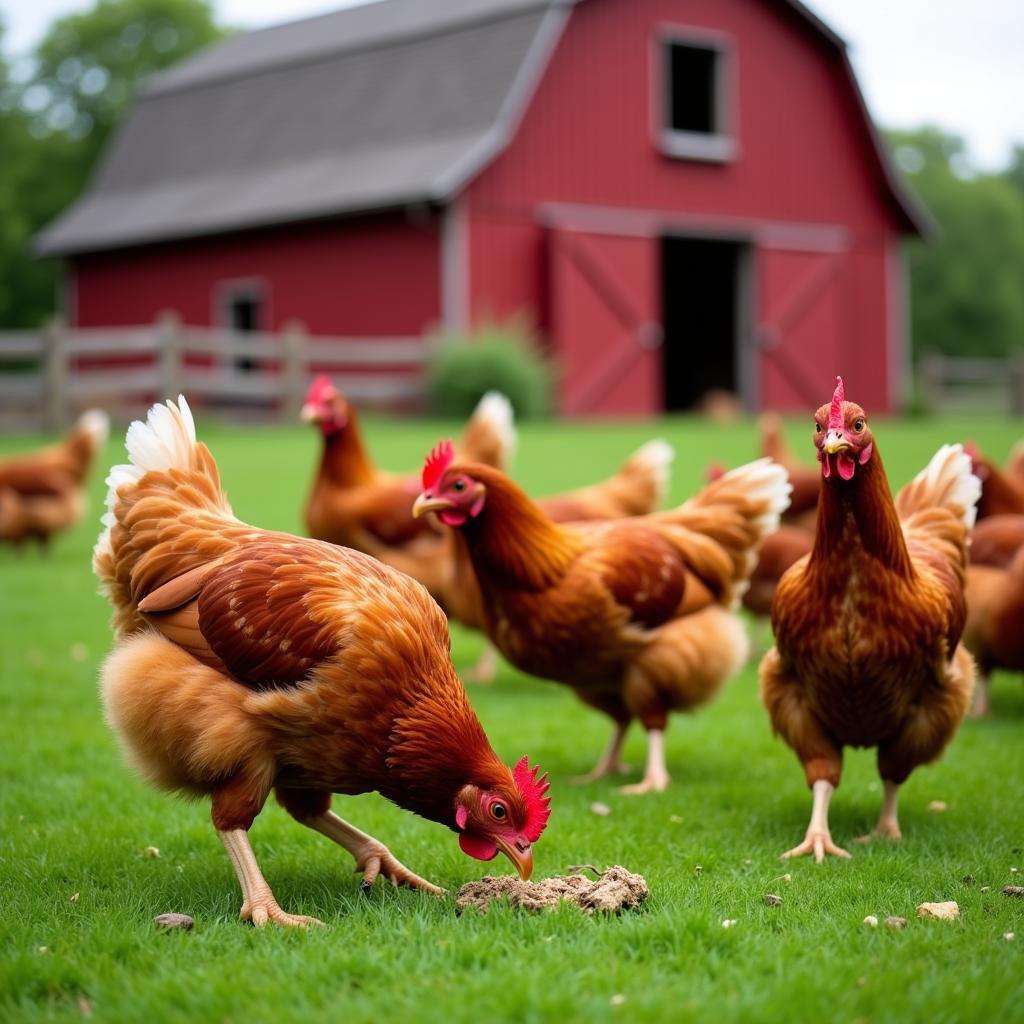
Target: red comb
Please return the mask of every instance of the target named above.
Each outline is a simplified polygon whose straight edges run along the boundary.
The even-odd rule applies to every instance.
[[[422,473],[422,486],[424,490],[429,490],[435,486],[445,471],[454,462],[454,450],[451,440],[439,441],[428,455],[425,461]]]
[[[327,375],[321,374],[314,378],[310,385],[307,393],[306,402],[312,404],[321,403],[338,392],[332,381]]]
[[[544,831],[550,814],[550,798],[546,796],[549,785],[547,773],[537,779],[538,766],[531,770],[525,755],[516,765],[513,771],[513,779],[523,798],[527,811],[527,816],[523,832],[531,843],[536,842]]]
[[[843,381],[841,376],[837,376],[837,384],[832,398],[828,425],[829,429],[842,429],[844,425],[842,410],[842,405],[845,400],[845,391]]]

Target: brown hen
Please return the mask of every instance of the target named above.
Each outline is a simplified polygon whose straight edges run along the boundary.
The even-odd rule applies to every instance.
[[[312,921],[281,910],[256,863],[247,832],[272,790],[290,815],[348,849],[368,886],[380,872],[396,883],[440,891],[404,867],[385,846],[330,811],[331,795],[378,791],[392,802],[457,831],[463,852],[487,861],[503,851],[526,878],[532,869],[532,849],[547,820],[546,784],[529,771],[524,758],[512,772],[495,755],[451,665],[446,620],[423,586],[362,553],[317,541],[257,529],[235,519],[221,489],[217,468],[206,446],[197,443],[188,405],[155,406],[146,424],[133,423],[126,438],[132,464],[112,469],[105,532],[97,543],[93,565],[114,606],[115,649],[102,670],[107,719],[120,736],[132,761],[150,781],[163,788],[212,797],[212,821],[232,860],[243,894],[242,918],[302,926]]]
[[[964,587],[968,534],[980,487],[960,446],[942,447],[925,470],[893,500],[875,441],[862,408],[845,400],[841,379],[831,401],[815,414],[815,441],[823,477],[814,547],[809,556],[792,567],[781,580],[771,610],[776,643],[760,664],[761,695],[774,729],[798,755],[815,798],[811,822],[803,842],[783,855],[790,858],[812,852],[820,863],[826,854],[850,856],[833,842],[828,825],[828,803],[840,780],[843,746],[875,746],[885,790],[884,806],[875,833],[898,837],[897,790],[916,766],[933,761],[951,740],[968,707],[975,672],[971,657],[959,642],[965,619]]]

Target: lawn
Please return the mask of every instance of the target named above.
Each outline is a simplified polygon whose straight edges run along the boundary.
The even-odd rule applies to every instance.
[[[329,927],[307,933],[253,928],[238,921],[239,891],[204,804],[188,804],[145,787],[123,766],[114,740],[102,722],[96,695],[97,668],[109,645],[108,610],[88,569],[104,487],[96,479],[89,519],[49,553],[0,551],[0,1020],[189,1021],[588,1021],[1008,1021],[1024,1014],[1024,901],[1001,895],[1003,885],[1024,882],[1024,685],[1010,674],[995,678],[992,720],[967,722],[942,762],[914,773],[902,796],[903,843],[854,847],[853,861],[781,863],[779,854],[802,838],[811,804],[797,760],[770,732],[751,665],[701,714],[672,719],[667,742],[672,784],[666,794],[622,797],[611,782],[576,788],[569,777],[590,767],[608,736],[609,724],[560,688],[503,668],[495,685],[470,693],[494,746],[509,762],[526,752],[552,774],[551,824],[536,849],[536,877],[560,873],[570,864],[622,864],[647,876],[652,894],[645,911],[615,919],[589,919],[568,908],[537,918],[502,908],[458,918],[451,903],[385,885],[363,896],[348,855],[269,805],[251,831],[255,850],[284,909],[321,917]],[[755,455],[753,427],[674,419],[655,424],[526,425],[515,472],[528,488],[540,494],[601,477],[641,441],[661,433],[678,449],[672,499],[691,494],[712,459],[732,465]],[[216,456],[236,514],[260,526],[295,530],[316,458],[316,438],[306,430],[225,428],[199,423]],[[410,868],[453,891],[487,869],[462,855],[453,834],[370,795],[335,801],[342,816],[385,841]],[[893,483],[906,481],[943,441],[972,437],[1001,459],[1024,426],[992,417],[873,423]],[[843,846],[874,823],[881,796],[871,752],[852,751],[832,811],[833,836]],[[373,452],[385,466],[412,468],[448,425],[372,420],[366,425]],[[963,918],[955,923],[916,921],[918,902],[957,899]],[[157,934],[152,918],[170,910],[195,916],[193,933]],[[452,650],[458,666],[469,666],[480,648],[477,637],[456,631]],[[810,451],[810,417],[788,424],[797,449]],[[903,931],[863,926],[867,914],[908,918]],[[628,742],[628,761],[642,765],[644,740],[636,730]],[[30,447],[36,439],[0,439],[0,453]],[[106,461],[121,460],[121,437],[114,436]],[[604,818],[589,810],[595,800],[612,808]],[[768,892],[783,896],[781,907],[765,906]]]

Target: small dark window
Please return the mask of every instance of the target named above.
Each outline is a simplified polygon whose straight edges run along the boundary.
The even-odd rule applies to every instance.
[[[241,332],[252,332],[260,330],[262,319],[262,302],[259,296],[251,294],[237,294],[230,297],[228,305],[229,325],[233,330]]]
[[[668,127],[673,131],[715,134],[719,132],[719,119],[717,89],[717,65],[720,58],[719,50],[692,44],[670,43],[668,47],[669,81]]]

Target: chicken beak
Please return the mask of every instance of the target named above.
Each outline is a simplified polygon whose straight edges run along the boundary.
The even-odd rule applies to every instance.
[[[828,454],[833,455],[841,451],[847,450],[852,447],[850,442],[841,431],[833,429],[828,431],[824,444],[824,449]]]
[[[301,407],[300,414],[300,418],[303,423],[314,423],[319,419],[319,415],[317,407],[310,403],[306,403]]]
[[[433,496],[428,492],[424,492],[418,496],[412,508],[412,514],[413,518],[419,518],[430,512],[441,511],[446,509],[455,508],[454,503],[447,499]]]
[[[494,840],[499,849],[503,853],[511,860],[522,879],[527,882],[531,877],[533,870],[533,864],[532,845],[525,839],[521,837],[512,842],[504,838],[498,838]]]

